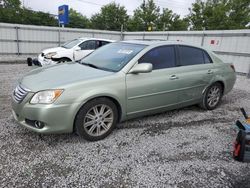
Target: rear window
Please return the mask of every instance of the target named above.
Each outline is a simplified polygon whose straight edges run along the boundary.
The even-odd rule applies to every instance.
[[[204,63],[207,64],[212,63],[212,61],[209,55],[204,51],[203,50],[204,58]]]
[[[179,46],[179,51],[180,65],[183,66],[194,65],[203,64],[212,63],[212,61],[211,59],[205,51],[201,49],[193,47],[185,46]]]

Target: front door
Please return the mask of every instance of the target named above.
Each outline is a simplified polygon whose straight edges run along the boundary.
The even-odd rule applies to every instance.
[[[96,41],[94,40],[88,40],[90,41],[85,41],[82,43],[78,45],[81,49],[81,50],[74,51],[74,60],[77,61],[81,59],[86,56],[92,52],[96,49]]]
[[[151,63],[153,66],[153,71],[149,73],[145,73],[135,74],[128,73],[126,77],[127,97],[127,115],[132,116],[141,113],[147,114],[146,113],[152,110],[163,109],[169,107],[178,103],[178,84],[176,84],[176,79],[174,78],[175,72],[178,68],[176,66],[176,55],[174,46],[161,46],[153,49],[146,53],[143,57],[139,59],[138,63]]]

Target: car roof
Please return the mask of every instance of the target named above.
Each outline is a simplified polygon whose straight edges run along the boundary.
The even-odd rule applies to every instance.
[[[169,45],[173,44],[177,45],[179,44],[183,44],[190,45],[188,44],[187,44],[181,41],[177,41],[165,40],[161,40],[155,39],[157,40],[130,40],[120,41],[126,43],[139,44],[151,46],[152,45],[165,45],[163,44]]]
[[[98,40],[110,42],[115,42],[115,40],[106,39],[98,38],[90,38],[82,37],[77,38],[83,41],[88,40]]]
[[[182,45],[198,48],[208,51],[209,51],[209,50],[201,46],[192,44],[177,40],[176,41],[174,40],[161,40],[155,39],[151,40],[152,39],[148,40],[130,40],[120,41],[124,43],[137,44],[146,45],[148,46],[155,47],[163,45]]]

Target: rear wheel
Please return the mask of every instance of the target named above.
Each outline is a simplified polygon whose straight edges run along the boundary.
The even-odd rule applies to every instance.
[[[102,139],[106,137],[111,133],[115,126],[117,122],[118,118],[118,114],[116,106],[112,101],[106,98],[98,98],[90,101],[83,106],[78,113],[75,122],[75,127],[77,134],[90,141],[96,141]]]
[[[212,110],[216,108],[219,104],[221,100],[223,92],[222,87],[223,86],[219,83],[214,83],[206,89],[205,94],[204,92],[202,103],[199,105],[203,108],[207,110]]]

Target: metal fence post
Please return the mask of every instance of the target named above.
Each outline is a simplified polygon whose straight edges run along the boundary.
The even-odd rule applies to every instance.
[[[202,35],[201,46],[205,45],[204,44],[204,40],[205,36],[204,32],[202,32]]]
[[[58,44],[60,47],[61,43],[61,32],[59,27],[58,32]]]
[[[19,40],[19,34],[18,29],[20,28],[16,26],[15,28],[16,32],[16,38],[17,52],[18,57],[20,55],[20,51]]]
[[[121,42],[124,38],[123,34],[124,36],[123,31],[123,23],[121,26],[120,39]]]
[[[247,78],[250,78],[250,63],[249,65],[249,69],[247,74]]]

